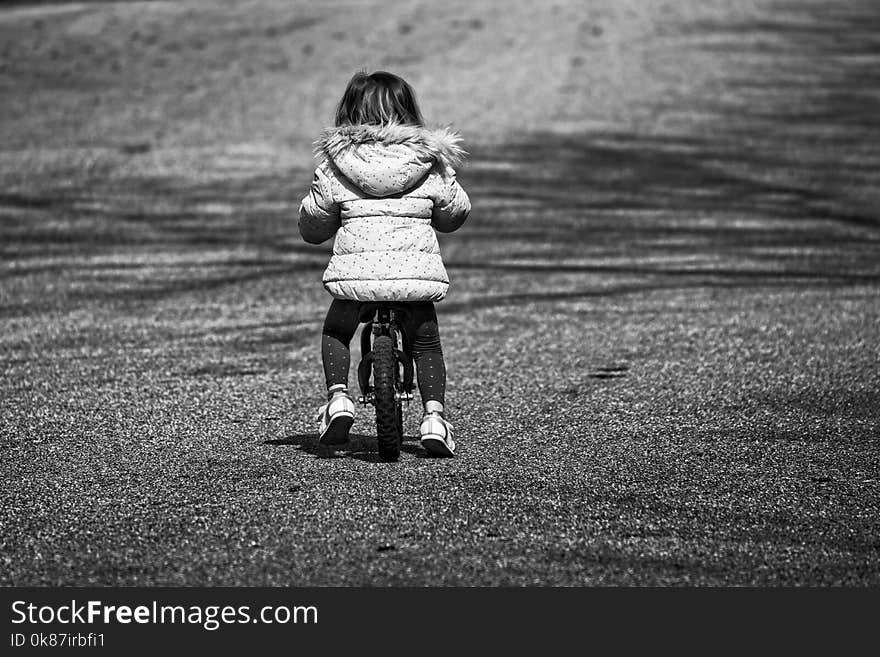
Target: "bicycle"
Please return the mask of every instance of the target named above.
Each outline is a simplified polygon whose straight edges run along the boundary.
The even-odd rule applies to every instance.
[[[413,400],[414,367],[411,348],[408,337],[402,327],[409,312],[404,306],[386,302],[365,303],[361,310],[360,323],[365,325],[360,329],[361,359],[358,368],[358,384],[361,392],[358,401],[365,406],[371,404],[375,407],[378,451],[382,461],[391,462],[398,460],[403,437],[403,406]]]

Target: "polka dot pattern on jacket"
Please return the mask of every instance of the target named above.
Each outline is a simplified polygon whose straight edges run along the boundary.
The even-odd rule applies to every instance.
[[[435,230],[450,232],[463,224],[471,209],[469,198],[457,181],[453,165],[460,162],[461,153],[454,133],[407,126],[348,126],[326,132],[320,150],[325,159],[317,169],[310,191],[300,205],[300,231],[306,242],[319,243],[335,235],[333,254],[323,276],[324,287],[336,298],[364,301],[438,301],[446,297],[449,281],[441,256]]]

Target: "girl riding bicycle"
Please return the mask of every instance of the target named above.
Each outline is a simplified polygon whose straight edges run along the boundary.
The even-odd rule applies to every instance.
[[[456,180],[455,169],[465,158],[458,134],[446,129],[426,129],[412,87],[398,76],[382,71],[371,74],[356,73],[348,84],[336,112],[335,126],[324,131],[316,144],[316,155],[320,160],[310,190],[300,205],[299,231],[306,242],[318,244],[336,235],[332,256],[323,276],[324,286],[333,298],[322,329],[322,357],[329,401],[319,410],[320,440],[323,444],[344,444],[353,423],[355,404],[347,389],[350,363],[349,345],[359,325],[362,303],[389,302],[406,304],[408,322],[403,328],[409,338],[425,413],[420,426],[421,444],[430,455],[454,456],[455,450],[452,427],[444,416],[446,374],[434,304],[445,297],[449,282],[434,231],[451,232],[462,226],[470,211],[469,197]]]

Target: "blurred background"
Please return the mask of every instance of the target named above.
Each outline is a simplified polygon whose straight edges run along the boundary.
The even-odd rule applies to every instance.
[[[686,222],[695,212],[737,243],[733,261],[756,260],[755,267],[798,267],[805,259],[835,269],[853,258],[868,266],[864,251],[849,252],[843,260],[816,247],[797,249],[787,234],[779,245],[764,243],[792,220],[815,236],[834,227],[863,245],[864,229],[873,229],[877,199],[877,10],[872,2],[771,2],[659,1],[382,3],[364,2],[179,2],[5,3],[0,13],[0,102],[0,178],[7,196],[2,207],[4,243],[16,253],[76,246],[73,252],[139,247],[146,241],[208,240],[238,248],[299,244],[289,222],[309,174],[312,141],[331,118],[345,84],[355,70],[391,69],[414,84],[429,122],[458,128],[473,154],[470,170],[462,173],[483,200],[476,219],[507,234],[529,229],[529,223],[488,210],[515,196],[528,204],[548,200],[591,210],[590,216],[567,211],[565,220],[584,228],[572,253],[571,225],[551,226],[527,240],[536,255],[575,256],[618,236],[593,223],[610,211],[629,235],[637,215],[645,210]],[[728,248],[716,240],[705,255],[693,251],[706,232],[681,234],[685,253],[677,253],[668,233],[659,241],[643,233],[666,228],[654,214],[638,233],[669,258],[728,259]],[[49,203],[58,208],[45,230],[28,237],[35,224],[20,213]],[[646,245],[642,239],[619,245],[622,259]],[[756,234],[743,224],[768,219]]]
[[[880,5],[871,0],[591,0],[154,2],[3,2],[0,7],[0,428],[4,479],[19,483],[2,491],[3,584],[88,583],[509,583],[878,583],[878,425],[880,341]],[[462,458],[438,464],[421,458],[414,441],[397,469],[376,464],[370,408],[359,415],[354,442],[330,460],[317,448],[312,415],[323,396],[317,336],[329,301],[319,282],[331,245],[306,246],[296,230],[297,207],[313,175],[312,145],[353,73],[359,69],[399,73],[415,87],[428,123],[459,129],[472,156],[458,174],[475,207],[467,225],[440,240],[453,287],[438,309],[449,365],[451,414],[462,438]]]

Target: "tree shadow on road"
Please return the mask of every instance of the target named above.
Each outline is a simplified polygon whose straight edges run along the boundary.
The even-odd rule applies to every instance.
[[[831,56],[826,67],[798,76],[779,66],[763,66],[723,80],[725,92],[666,99],[652,110],[700,119],[684,131],[634,131],[530,132],[496,144],[473,144],[470,163],[458,173],[473,202],[472,215],[460,233],[442,237],[444,260],[462,297],[443,304],[444,312],[471,312],[474,298],[483,306],[517,305],[545,299],[560,305],[586,297],[620,295],[641,291],[711,287],[875,285],[880,281],[879,150],[880,131],[870,104],[880,85],[870,35],[858,13],[834,11],[805,26],[784,21],[770,26],[787,52]],[[246,177],[187,179],[173,176],[91,175],[70,185],[48,175],[0,193],[0,254],[9,263],[0,269],[0,285],[30,292],[5,299],[0,311],[14,315],[86,304],[95,300],[124,308],[197,296],[210,300],[232,289],[245,296],[270,283],[318,284],[331,245],[304,245],[295,228],[297,203],[309,187],[312,170],[290,171],[261,171]],[[763,31],[767,25],[701,24],[697,31],[710,33],[735,55],[752,54],[756,65],[774,63],[778,53],[756,54],[738,41],[739,32]],[[826,20],[834,20],[848,39],[828,39]],[[53,277],[65,282],[54,297],[41,292]]]

